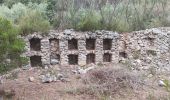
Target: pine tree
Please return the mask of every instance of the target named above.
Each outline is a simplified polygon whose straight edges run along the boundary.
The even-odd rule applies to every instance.
[[[22,62],[26,59],[20,56],[24,50],[24,43],[22,39],[18,38],[18,31],[16,27],[12,26],[11,22],[5,19],[1,18],[0,19],[0,73],[3,73],[14,68],[19,67],[24,63]]]

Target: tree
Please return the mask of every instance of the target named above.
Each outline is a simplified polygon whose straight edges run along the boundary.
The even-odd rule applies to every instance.
[[[3,0],[0,0],[0,4],[4,2]]]
[[[12,26],[11,22],[6,19],[0,18],[0,73],[3,73],[14,68],[22,66],[23,63],[24,65],[24,63],[25,58],[20,56],[24,50],[24,43],[22,39],[18,38],[18,31],[16,27]]]

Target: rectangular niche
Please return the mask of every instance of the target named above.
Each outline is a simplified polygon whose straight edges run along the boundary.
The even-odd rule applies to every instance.
[[[103,50],[111,50],[112,46],[112,39],[103,39]]]
[[[36,51],[40,51],[41,50],[41,46],[40,39],[38,38],[33,38],[29,40],[30,44],[30,49]]]
[[[96,39],[86,39],[86,49],[89,50],[95,50],[95,45]]]
[[[119,57],[127,58],[127,53],[125,52],[119,52]]]
[[[54,39],[50,39],[50,48],[51,52],[58,52],[59,50],[59,39],[53,38]]]
[[[68,56],[69,64],[72,65],[77,65],[78,63],[78,55],[71,54],[69,55]]]
[[[96,63],[95,62],[95,54],[91,53],[89,54],[87,54],[86,59],[86,64]]]
[[[51,65],[55,65],[60,63],[60,55],[58,54],[51,54],[50,59],[50,61]]]
[[[30,59],[31,66],[34,67],[42,66],[41,56],[31,56]]]
[[[68,40],[68,49],[71,50],[77,50],[78,48],[78,43],[76,42],[79,42],[75,39],[70,39],[72,40]]]
[[[112,58],[112,54],[108,53],[105,53],[103,56],[103,62],[111,62]]]
[[[155,38],[148,37],[144,39],[148,40],[147,41],[149,46],[154,46]]]

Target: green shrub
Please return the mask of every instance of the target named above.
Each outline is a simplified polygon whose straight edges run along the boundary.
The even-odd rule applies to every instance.
[[[11,8],[13,5],[18,3],[27,4],[31,2],[32,3],[37,3],[38,4],[46,2],[48,0],[4,0],[3,3],[7,6]]]
[[[168,19],[169,14],[168,13],[167,2],[169,1],[165,0],[137,0],[139,1],[133,0],[120,0],[112,2],[108,2],[93,0],[80,0],[82,1],[74,0],[64,0],[66,1],[58,0],[49,0],[49,2],[47,8],[47,16],[48,16],[51,23],[57,27],[62,27],[62,29],[69,28],[73,28],[79,30],[86,31],[91,30],[102,29],[115,31],[124,32],[138,30],[149,28],[165,26],[168,26],[170,22]]]
[[[17,67],[21,67],[25,62],[22,61],[26,58],[20,56],[24,50],[24,44],[23,40],[19,39],[18,36],[18,32],[17,28],[12,26],[11,22],[5,19],[1,18],[0,19],[0,73],[3,73],[7,71]]]
[[[84,16],[80,17],[80,20],[78,21],[76,26],[75,29],[83,31],[91,31],[95,30],[100,29],[101,26],[99,22],[100,22],[100,18],[99,14],[95,11],[88,10],[86,11],[85,12]]]
[[[169,14],[170,9],[168,6],[169,1],[167,0],[116,0],[108,2],[104,0],[49,0],[5,0],[3,4],[0,7],[0,16],[12,21],[13,21],[17,26],[19,21],[21,25],[21,20],[23,21],[24,17],[37,16],[47,21],[48,20],[52,26],[56,29],[56,28],[61,29],[73,28],[77,30],[86,31],[97,30],[102,29],[115,31],[122,32],[126,32],[146,29],[148,28],[159,27],[170,26],[170,12]],[[40,14],[35,15],[31,13],[35,12],[36,11],[40,13]],[[34,29],[32,30],[39,31],[43,31],[40,29]],[[30,25],[26,25],[28,30],[30,29]]]
[[[21,18],[19,24],[20,30],[21,28],[21,33],[24,35],[30,34],[34,32],[38,32],[39,31],[43,33],[47,33],[50,28],[50,22],[49,24],[48,20],[46,20],[40,12],[36,11],[31,11],[30,10],[29,15],[26,15]]]

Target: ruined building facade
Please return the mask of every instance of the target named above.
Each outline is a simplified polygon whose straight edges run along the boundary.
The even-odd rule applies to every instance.
[[[96,64],[101,63],[123,63],[136,67],[140,69],[147,69],[151,67],[151,66],[158,69],[170,70],[170,32],[169,28],[155,28],[151,29],[144,30],[127,33],[120,33],[110,31],[106,31],[84,32],[79,32],[72,30],[66,30],[61,32],[53,30],[50,31],[48,35],[42,35],[39,33],[34,33],[24,37],[24,39],[26,42],[26,52],[23,54],[31,59],[29,61],[29,66],[36,66],[43,65],[41,66],[56,65],[56,64],[63,65],[78,65],[83,66],[92,63]]]

